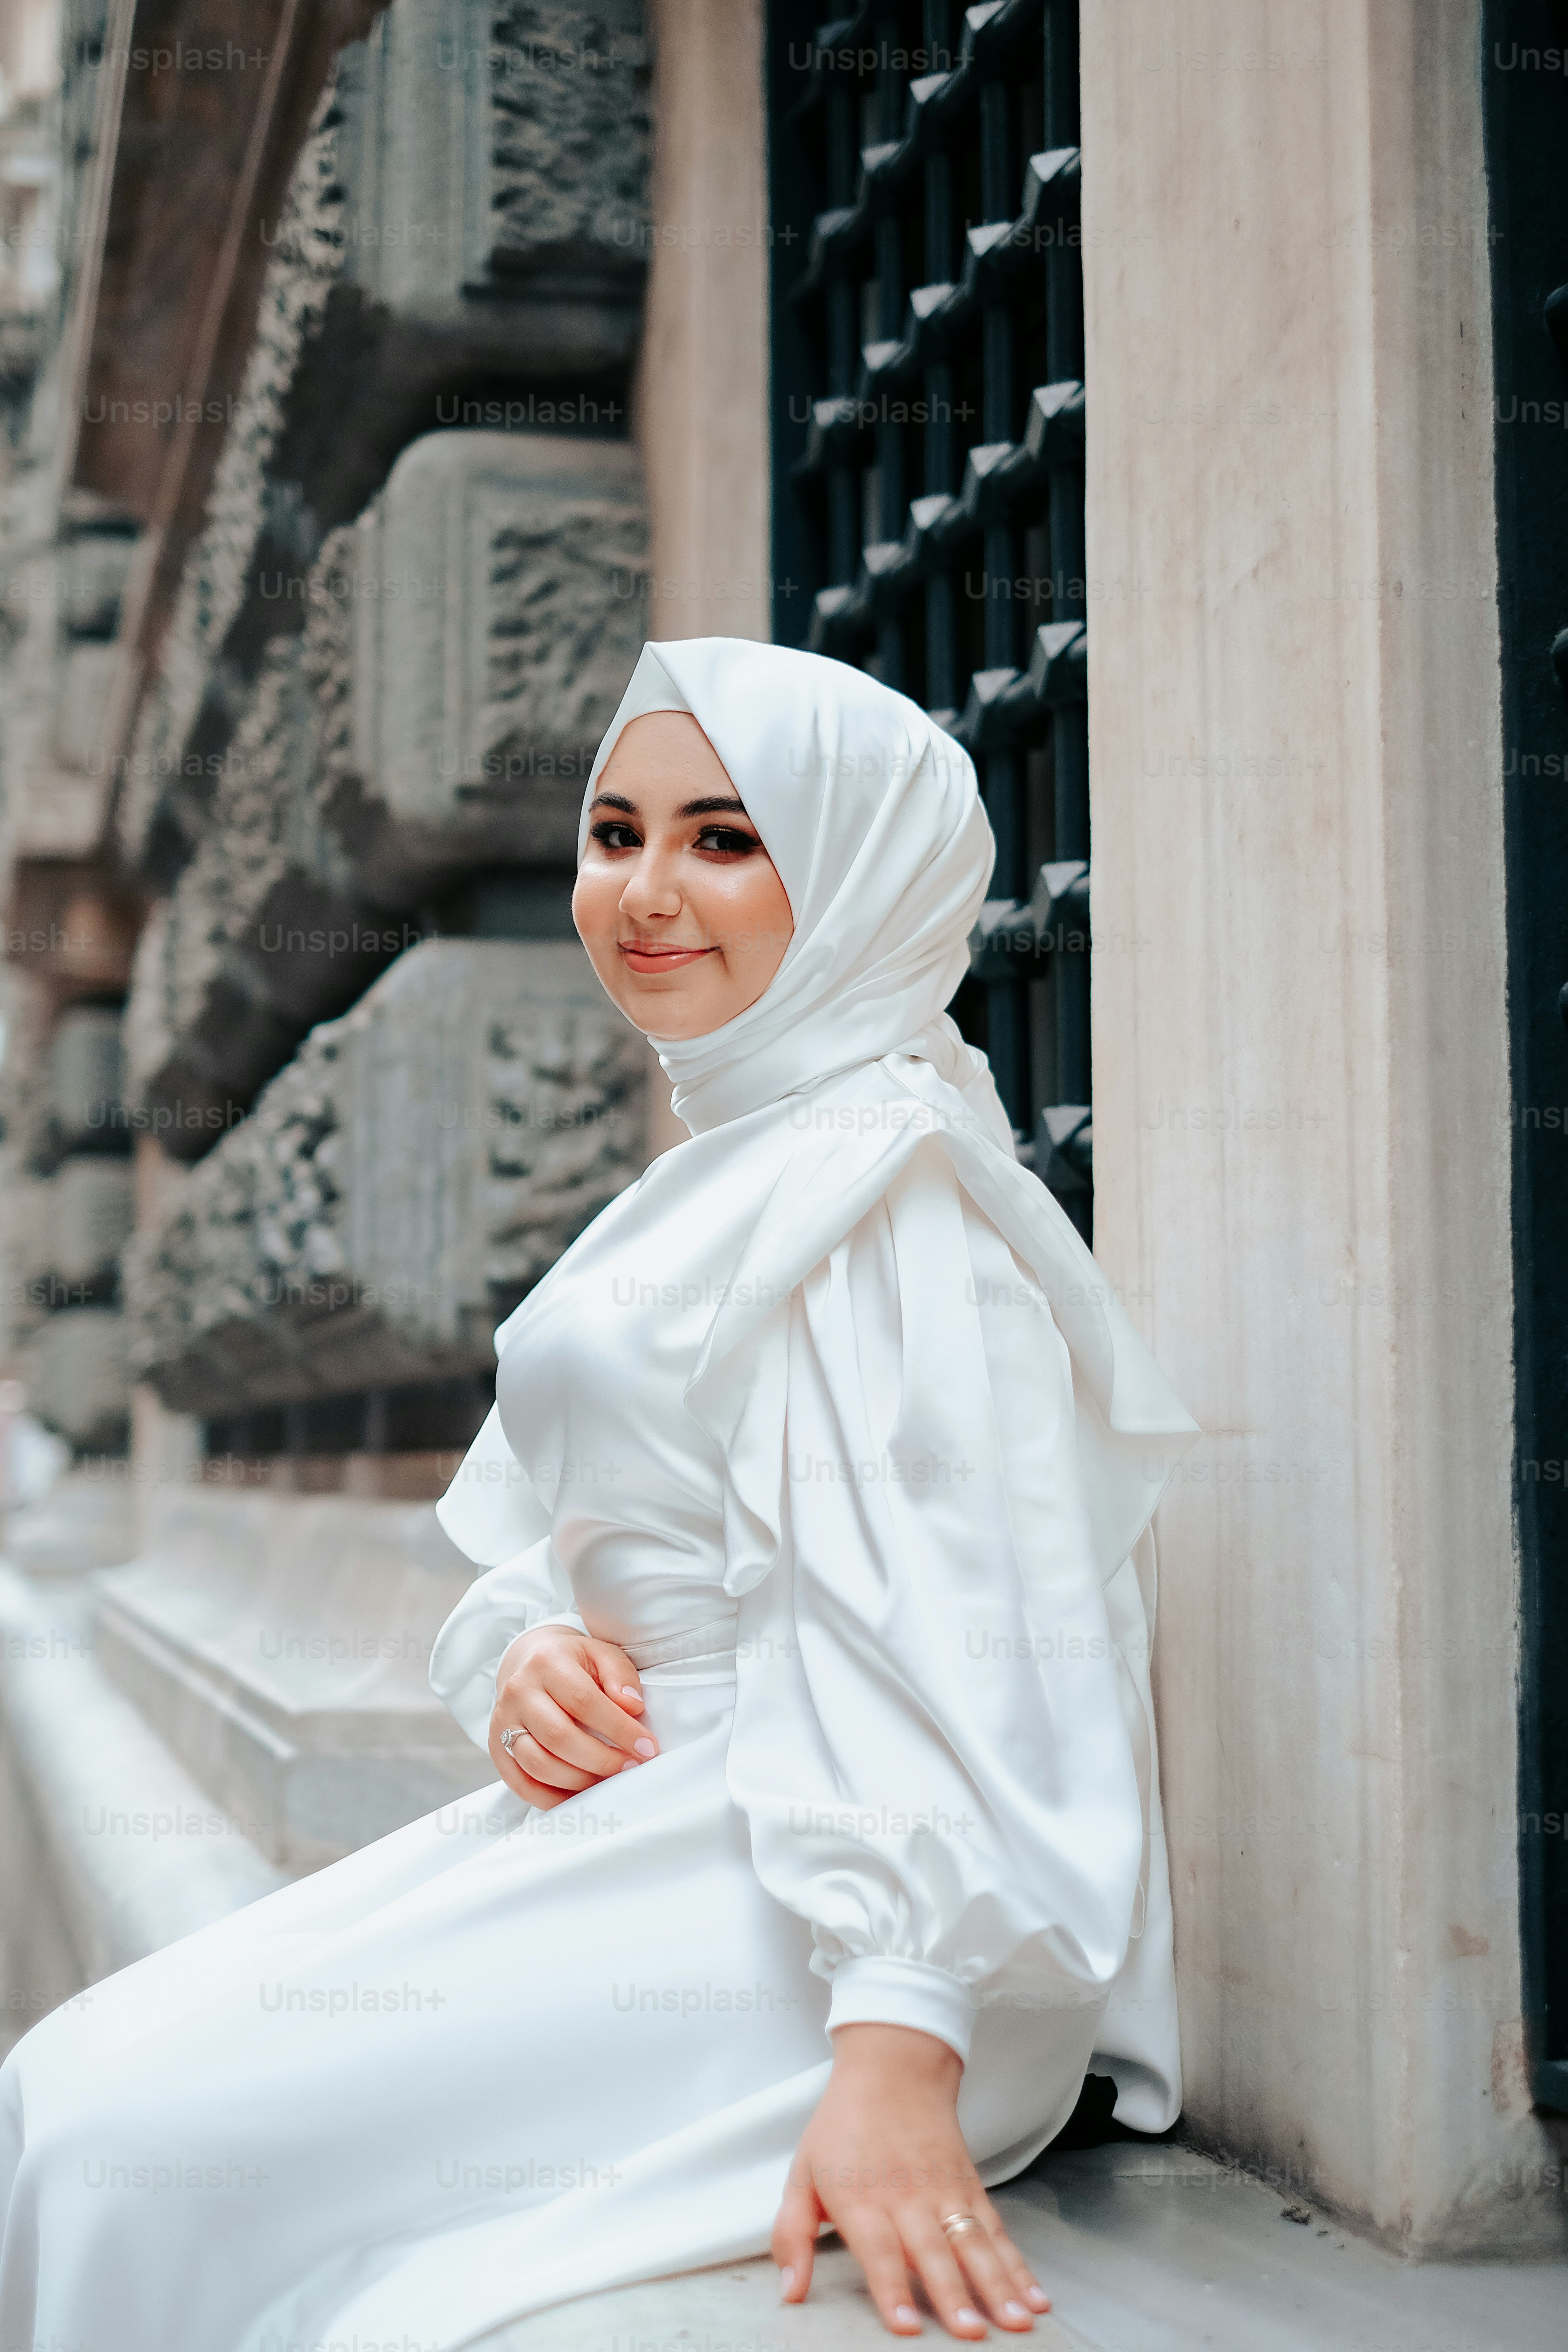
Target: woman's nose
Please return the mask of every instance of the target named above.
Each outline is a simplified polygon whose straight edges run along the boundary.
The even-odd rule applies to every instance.
[[[670,917],[679,912],[682,901],[670,860],[645,850],[629,877],[620,902],[620,910],[636,919],[655,916]]]

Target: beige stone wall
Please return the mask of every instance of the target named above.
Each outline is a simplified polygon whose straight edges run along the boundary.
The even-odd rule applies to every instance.
[[[650,268],[634,417],[644,462],[653,547],[647,635],[655,639],[722,635],[770,638],[767,202],[761,0],[650,0],[655,54]],[[655,1064],[650,1076],[648,1136],[655,1153],[686,1139],[687,1129],[668,1108],[668,1087]]]
[[[1085,0],[1083,49],[1094,878],[1097,1249],[1209,1437],[1163,1510],[1160,1689],[1190,2120],[1411,2252],[1560,2246],[1564,2216],[1545,2129],[1530,2116],[1520,2061],[1508,1073],[1487,234],[1477,0],[1313,0],[1291,12],[1242,0]]]
[[[635,414],[646,469],[655,551],[647,635],[665,639],[709,634],[769,638],[768,254],[761,0],[653,0],[655,144],[651,193],[652,235],[647,310]]]

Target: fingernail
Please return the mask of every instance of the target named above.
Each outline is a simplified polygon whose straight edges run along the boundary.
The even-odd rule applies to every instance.
[[[918,2315],[913,2307],[906,2304],[895,2306],[893,2315],[896,2322],[900,2326],[919,2327]]]
[[[642,1758],[650,1758],[657,1754],[657,1744],[650,1738],[639,1738],[634,1745],[636,1753]]]
[[[636,1755],[626,1755],[623,1759],[622,1770],[637,1768],[643,1759]]]
[[[620,1696],[637,1700],[642,1695],[631,1686],[621,1686]]]
[[[973,2309],[966,2306],[958,2309],[954,2315],[957,2323],[962,2326],[971,2327],[984,2326],[980,2315]]]
[[[787,2297],[794,2286],[795,2274],[793,2266],[785,2266],[781,2271],[781,2295]]]
[[[1037,2284],[1031,2284],[1025,2292],[1029,2301],[1037,2310],[1049,2309],[1049,2299],[1045,2291]]]
[[[1023,2305],[1016,2301],[1009,2300],[1002,2305],[1002,2315],[1012,2322],[1026,2318],[1029,2315]]]

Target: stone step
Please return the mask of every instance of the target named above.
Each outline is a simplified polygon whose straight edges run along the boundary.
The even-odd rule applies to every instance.
[[[256,1492],[170,1490],[152,1498],[145,1545],[137,1559],[98,1576],[98,1654],[107,1676],[152,1719],[203,1788],[238,1816],[259,1852],[295,1871],[331,1861],[479,1787],[493,1771],[427,1687],[428,1657],[437,1633],[474,1573],[440,1528],[432,1506]]]
[[[0,1883],[8,1895],[0,1927],[0,2037],[7,2046],[46,2012],[103,1978],[279,1887],[291,1875],[268,1862],[170,1751],[135,1706],[108,1682],[94,1654],[92,1595],[85,1580],[56,1578],[40,1589],[0,1561]]]

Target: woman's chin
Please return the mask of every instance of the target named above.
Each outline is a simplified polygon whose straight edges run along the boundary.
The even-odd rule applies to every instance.
[[[732,1016],[729,1010],[716,1008],[701,994],[682,986],[673,978],[661,982],[639,983],[633,979],[618,994],[617,1000],[633,1024],[648,1036],[671,1041],[684,1041],[709,1034]]]
[[[739,1017],[766,992],[777,966],[760,971],[746,969],[723,975],[726,984],[717,985],[709,967],[700,965],[684,971],[655,976],[638,976],[619,961],[607,971],[599,969],[600,980],[622,1013],[646,1035],[662,1041],[685,1042],[711,1034]]]

